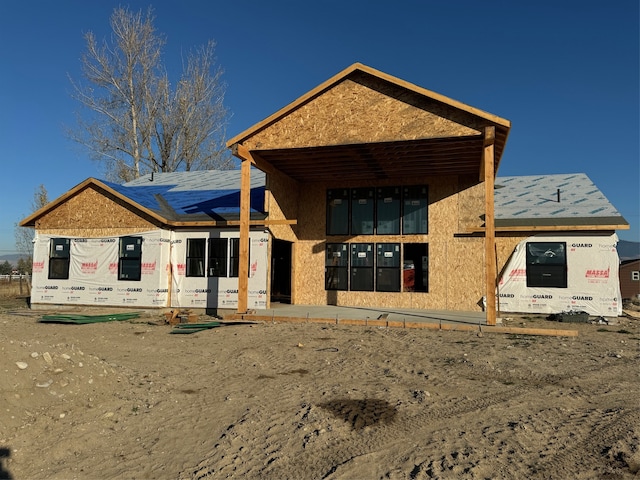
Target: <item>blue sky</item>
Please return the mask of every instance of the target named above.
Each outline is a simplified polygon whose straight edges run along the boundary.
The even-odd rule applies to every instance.
[[[226,105],[233,115],[227,130],[231,137],[255,124],[356,61],[512,121],[512,128],[498,176],[585,172],[631,224],[631,230],[617,231],[622,240],[640,241],[639,8],[637,0],[596,1],[588,0],[543,0],[534,2],[453,0],[327,0],[323,1],[245,0],[224,1],[198,0],[121,1],[59,0],[1,0],[0,5],[0,162],[4,186],[0,192],[0,255],[15,251],[14,224],[29,214],[37,186],[44,183],[51,201],[89,177],[103,178],[99,169],[80,148],[64,136],[64,126],[73,126],[79,105],[70,96],[69,76],[80,79],[80,57],[85,49],[83,33],[91,30],[101,39],[109,35],[109,16],[120,4],[136,11],[154,7],[156,29],[168,37],[163,62],[175,79],[181,69],[181,54],[212,39],[217,42],[217,58],[227,84]]]

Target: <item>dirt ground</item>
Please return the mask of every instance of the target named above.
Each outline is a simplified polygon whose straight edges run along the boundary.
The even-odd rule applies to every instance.
[[[42,313],[5,299],[0,301],[0,478],[23,479],[379,479],[467,478],[472,479],[634,479],[640,477],[640,319],[619,316],[614,325],[566,324],[580,333],[576,338],[311,324],[230,324],[189,335],[174,335],[159,315],[146,315],[133,320],[83,325],[39,323]],[[543,328],[550,323],[542,318],[514,317],[510,325]]]

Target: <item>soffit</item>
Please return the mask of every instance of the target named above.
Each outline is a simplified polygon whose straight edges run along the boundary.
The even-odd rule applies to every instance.
[[[300,182],[329,182],[349,180],[362,182],[411,176],[418,177],[449,175],[478,175],[483,157],[483,135],[423,139],[419,140],[297,148],[262,150],[252,150],[251,154],[279,171]],[[496,154],[496,170],[499,156]]]

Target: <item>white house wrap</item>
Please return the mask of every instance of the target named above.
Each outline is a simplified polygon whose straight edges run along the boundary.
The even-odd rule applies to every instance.
[[[187,256],[187,240],[217,238],[226,239],[239,238],[239,232],[231,230],[212,230],[206,231],[175,232],[172,243],[172,307],[210,308],[231,309],[237,307],[238,299],[238,278],[231,276],[223,277],[203,276],[199,277],[187,276],[187,270],[185,260]],[[250,232],[250,246],[248,308],[256,309],[267,309],[268,248],[268,234],[261,230]]]
[[[616,247],[618,240],[617,234],[604,236],[560,235],[537,235],[520,242],[503,270],[498,287],[499,310],[505,312],[544,313],[558,313],[572,311],[583,311],[595,316],[616,316],[622,314],[622,306],[618,276],[619,261]],[[543,286],[527,286],[536,283],[532,269],[536,268],[536,261],[529,248],[529,261],[526,246],[547,245],[552,243],[565,245],[566,288]],[[554,252],[549,252],[547,256],[553,256]]]
[[[142,239],[140,270],[140,281],[118,281],[119,248],[120,242],[118,237],[86,238],[69,238],[69,274],[67,279],[57,279],[49,278],[51,243],[53,239],[60,239],[65,237],[42,234],[36,234],[34,249],[32,302],[50,304],[91,305],[146,307],[161,307],[166,305],[168,300],[168,275],[170,240],[170,232],[159,230],[134,234]]]
[[[212,229],[208,231],[172,232],[163,230],[140,233],[133,235],[142,239],[139,281],[118,280],[120,237],[86,238],[69,238],[68,279],[49,279],[51,251],[55,246],[54,239],[65,239],[65,237],[37,234],[34,250],[32,301],[36,303],[53,304],[148,307],[236,308],[238,299],[238,277],[187,277],[185,265],[187,239],[198,238],[238,238],[238,231]],[[263,231],[250,232],[249,299],[249,308],[265,309],[267,304],[268,250],[268,234]],[[169,301],[169,269],[171,269],[171,301]]]

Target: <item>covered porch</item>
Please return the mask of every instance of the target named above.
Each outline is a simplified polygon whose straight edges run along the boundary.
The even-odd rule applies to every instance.
[[[252,166],[267,173],[267,188],[276,183],[293,186],[297,189],[330,184],[342,181],[371,185],[381,182],[405,181],[418,178],[463,178],[467,186],[482,185],[482,204],[477,206],[476,223],[455,232],[459,236],[484,236],[484,273],[485,312],[479,312],[487,325],[496,325],[495,289],[497,274],[495,251],[494,178],[504,149],[510,126],[508,121],[395,78],[360,64],[355,64],[227,143],[241,163],[240,264],[237,314],[247,313],[247,269],[248,248],[250,175]],[[295,242],[297,238],[297,206],[287,206],[288,198],[274,200],[278,208],[269,208],[269,218],[264,222],[279,239],[279,233]],[[360,96],[354,105],[340,93],[341,105],[331,96],[346,88],[352,89]],[[348,117],[335,109],[351,108]],[[298,303],[293,292],[292,303]],[[324,106],[324,97],[330,98]]]

